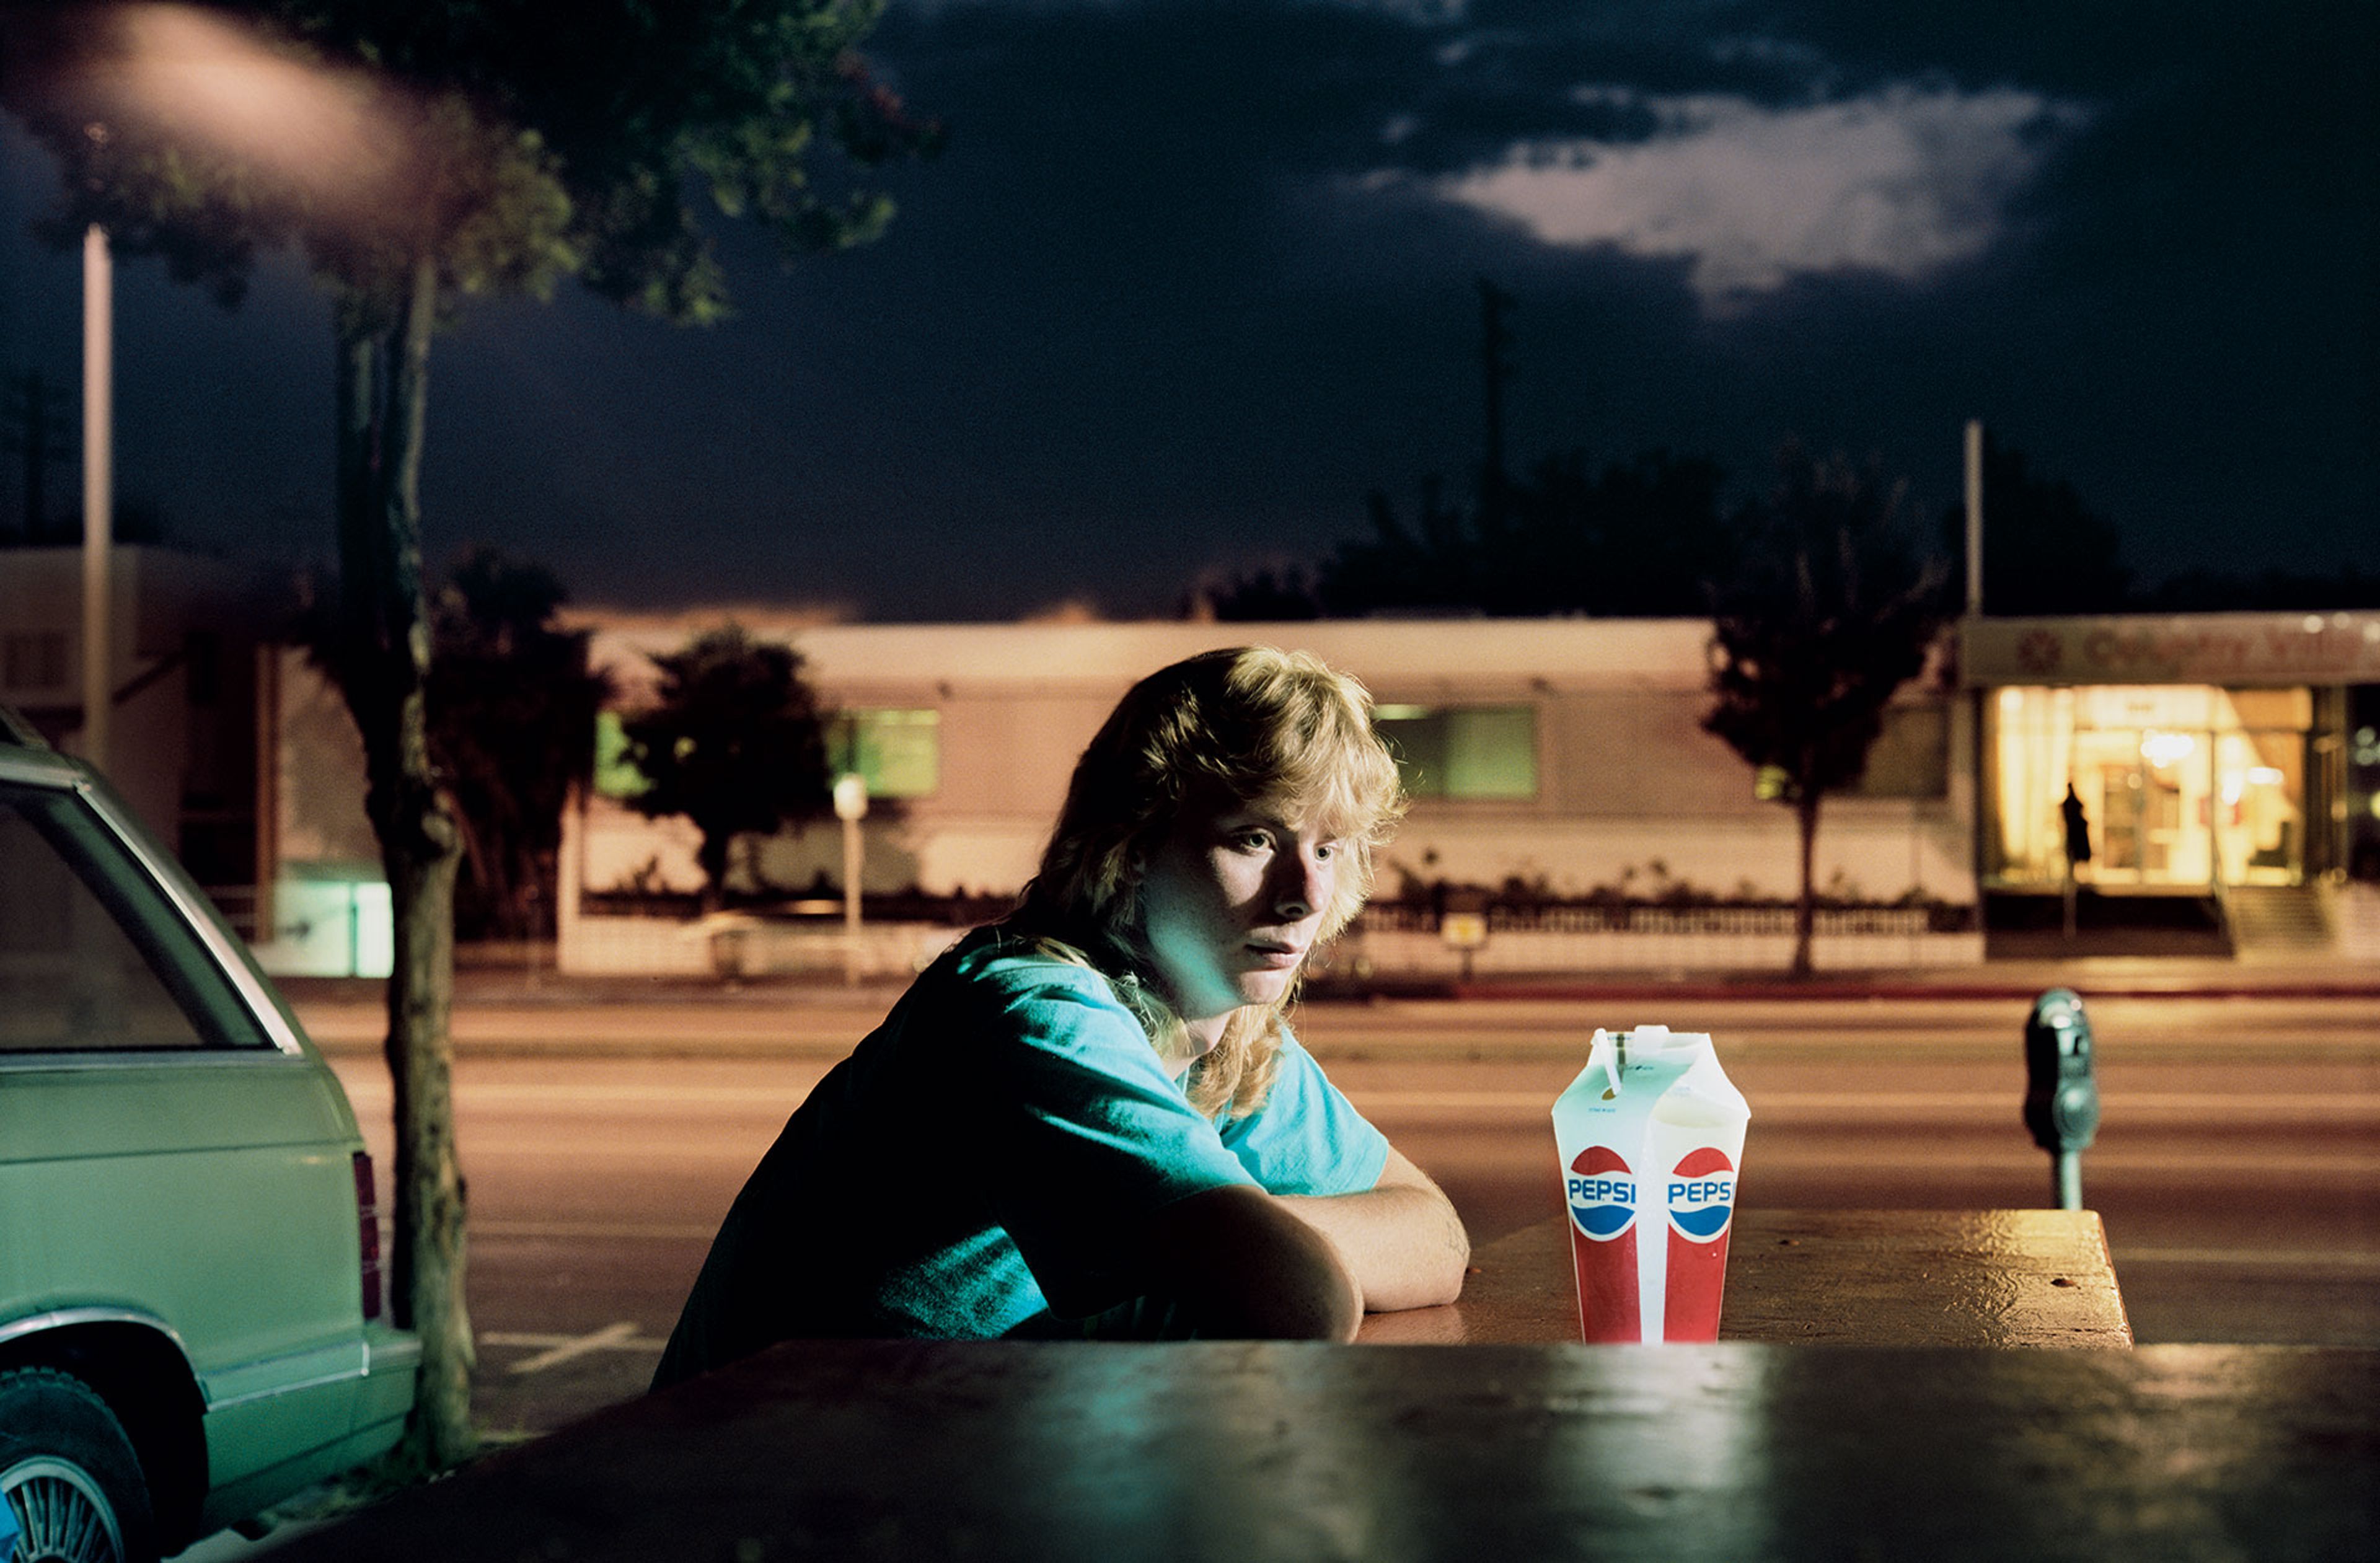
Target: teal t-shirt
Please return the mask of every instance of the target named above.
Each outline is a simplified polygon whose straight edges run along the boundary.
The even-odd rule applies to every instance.
[[[1194,1109],[1105,976],[986,930],[971,936],[921,975],[887,1017],[803,1102],[737,1198],[699,1275],[656,1380],[668,1383],[793,1336],[992,1338],[1047,1315],[1083,1318],[1133,1301],[1113,1265],[1117,1238],[1171,1202],[1216,1186],[1245,1182],[1281,1194],[1342,1195],[1376,1186],[1388,1146],[1293,1038],[1284,1038],[1275,1086],[1257,1112],[1211,1121]]]

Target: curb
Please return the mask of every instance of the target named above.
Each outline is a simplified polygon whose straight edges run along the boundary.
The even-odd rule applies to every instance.
[[[2209,984],[2179,977],[2159,982],[2132,979],[2097,980],[2070,974],[2037,982],[1972,982],[1883,981],[1861,984],[1834,977],[1801,983],[1766,979],[1733,981],[1703,979],[1602,982],[1556,979],[1400,985],[1375,984],[1366,992],[1308,995],[1315,1001],[1365,1002],[1373,998],[1461,1000],[1601,1001],[1649,996],[1682,1000],[2029,1000],[2051,987],[2069,987],[2086,998],[2156,998],[2380,1000],[2380,981],[2335,981]]]

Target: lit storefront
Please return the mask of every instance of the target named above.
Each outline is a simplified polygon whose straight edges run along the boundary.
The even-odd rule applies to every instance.
[[[2294,885],[2345,866],[2349,859],[2348,721],[2350,685],[2380,684],[2380,614],[2254,614],[2082,619],[1973,619],[1961,627],[1961,672],[1980,699],[1979,876],[1987,889],[2052,888],[2067,875],[2066,793],[2070,785],[2087,823],[2093,857],[2083,876],[2102,891],[2218,891],[2236,885]]]

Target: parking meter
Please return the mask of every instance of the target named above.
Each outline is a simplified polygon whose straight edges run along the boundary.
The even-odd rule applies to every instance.
[[[2080,1152],[2093,1143],[2099,1117],[2099,1100],[2094,1074],[2091,1034],[2081,999],[2072,991],[2058,987],[2043,993],[2034,1002],[2025,1028],[2023,1044],[2028,1080],[2022,1120],[2037,1144],[2052,1154],[2054,1185],[2060,1208],[2081,1209]]]

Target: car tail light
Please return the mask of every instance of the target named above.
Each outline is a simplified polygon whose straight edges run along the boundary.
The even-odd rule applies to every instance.
[[[360,1283],[362,1315],[367,1321],[379,1318],[382,1312],[382,1286],[380,1233],[373,1168],[369,1153],[356,1152],[352,1157],[358,1227]]]

